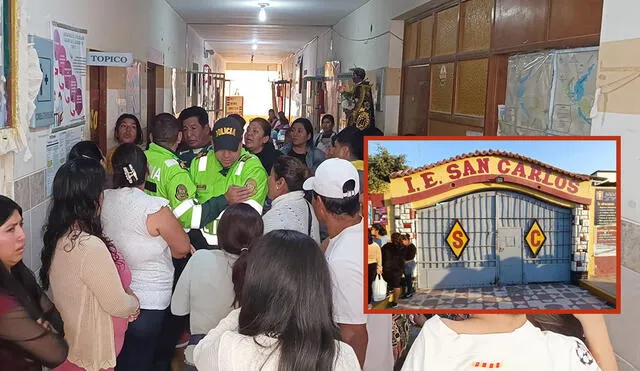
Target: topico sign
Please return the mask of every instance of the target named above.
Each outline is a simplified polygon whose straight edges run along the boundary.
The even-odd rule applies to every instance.
[[[533,257],[537,257],[539,253],[547,239],[537,220],[534,221],[526,235],[525,240],[530,250],[533,255]]]
[[[463,228],[459,220],[455,220],[455,222],[451,228],[446,238],[447,243],[457,260],[459,260],[464,250],[468,244],[470,240],[467,234]]]
[[[392,195],[394,204],[412,202],[424,199],[472,184],[504,184],[521,186],[562,199],[581,204],[591,204],[589,176],[573,174],[556,169],[516,155],[510,156],[489,155],[485,156],[468,155],[459,159],[436,165],[405,175],[401,174],[394,176],[391,182]]]

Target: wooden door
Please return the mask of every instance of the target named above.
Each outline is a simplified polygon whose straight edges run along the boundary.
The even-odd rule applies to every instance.
[[[89,68],[90,110],[90,136],[91,140],[97,143],[102,152],[106,154],[107,148],[107,124],[106,120],[107,104],[107,67],[97,66],[90,66]]]
[[[156,67],[157,65],[151,62],[147,62],[147,138],[149,138],[149,134],[151,130],[153,124],[153,120],[157,113],[156,112]]]
[[[428,65],[409,66],[405,67],[404,72],[403,106],[402,113],[402,118],[399,129],[399,135],[427,135],[428,131],[428,118],[429,94],[430,66]]]

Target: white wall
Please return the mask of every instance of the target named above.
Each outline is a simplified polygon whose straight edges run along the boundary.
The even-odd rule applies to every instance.
[[[342,62],[342,71],[346,72],[355,65],[369,71],[381,68],[394,68],[399,70],[402,66],[404,21],[393,19],[430,2],[423,0],[371,0],[338,22],[334,27],[334,31],[321,36],[319,40],[315,40],[304,49],[305,63],[305,68],[308,68],[306,59],[315,56],[318,73],[323,70],[324,62],[328,60],[338,60]],[[376,112],[376,124],[388,135],[397,135],[400,104],[399,95],[383,95],[382,107],[384,112]],[[357,41],[375,37],[380,35],[384,35],[375,39],[364,41]]]
[[[637,144],[640,140],[640,115],[621,112],[607,112],[607,107],[600,106],[603,111],[594,118],[592,126],[592,135],[620,135],[622,139],[622,167],[621,171],[622,183],[622,217],[624,218],[622,228],[622,314],[607,317],[614,348],[617,354],[620,371],[640,370],[640,323],[637,319],[637,314],[640,310],[640,249],[637,244],[640,237],[640,175],[640,148]],[[640,3],[636,1],[616,0],[605,0],[601,36],[601,48],[600,59],[602,63],[609,63],[602,58],[610,59],[608,43],[624,40],[628,45],[627,50],[637,50],[640,45],[640,25],[635,17],[640,13]],[[640,53],[635,53],[636,59],[626,58],[615,67],[639,68],[640,64]],[[636,82],[620,93],[628,98],[630,94],[640,98]],[[631,106],[625,107],[628,112],[637,112],[636,107]],[[604,85],[608,79],[599,79],[598,86]],[[616,103],[612,96],[608,101],[609,106]],[[614,60],[623,60],[614,56]]]
[[[26,17],[22,18],[23,25],[28,33],[47,38],[51,38],[50,21],[56,21],[88,30],[88,48],[107,51],[132,52],[137,60],[146,61],[150,49],[161,51],[164,55],[164,65],[183,69],[193,59],[202,66],[202,46],[195,46],[202,39],[195,33],[189,33],[193,53],[187,57],[186,51],[187,41],[187,26],[183,19],[163,0],[22,0]],[[50,202],[44,196],[44,170],[46,166],[46,156],[45,147],[48,130],[28,133],[27,138],[33,157],[26,163],[22,152],[15,155],[14,186],[15,199],[25,208],[25,229],[28,235],[28,252],[25,256],[25,262],[34,269],[39,268],[39,256],[42,245],[42,229]],[[165,89],[160,91],[159,108],[167,110],[171,108],[169,91],[170,85],[165,85]],[[110,98],[108,104],[109,119],[114,119],[113,109],[117,102]],[[146,109],[146,91],[144,84],[141,98],[144,113]],[[111,98],[120,97],[120,91],[110,91],[107,95]],[[146,82],[144,67],[142,73],[142,83]],[[108,133],[112,132],[112,126],[108,126]],[[88,96],[84,106],[88,107]]]

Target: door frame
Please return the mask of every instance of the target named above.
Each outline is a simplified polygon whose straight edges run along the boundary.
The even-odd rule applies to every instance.
[[[99,147],[105,155],[107,151],[107,140],[108,136],[107,129],[107,67],[101,66],[88,66],[89,70],[89,90],[90,94],[89,103],[89,109],[90,115],[89,119],[90,125],[90,137]],[[98,96],[94,101],[93,92],[97,92]],[[92,103],[97,102],[97,107]]]

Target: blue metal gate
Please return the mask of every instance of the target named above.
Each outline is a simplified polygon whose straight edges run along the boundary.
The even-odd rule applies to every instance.
[[[418,287],[423,288],[445,288],[491,286],[500,284],[500,277],[510,277],[508,284],[540,282],[562,282],[570,280],[571,246],[571,210],[554,205],[520,193],[499,190],[478,192],[453,199],[419,211],[416,216],[418,252]],[[459,220],[469,239],[468,245],[457,260],[446,242],[447,236],[456,219]],[[537,220],[546,236],[546,240],[538,256],[534,257],[527,245],[524,238],[534,220]],[[520,253],[511,253],[506,261],[500,258],[498,235],[499,231],[507,231],[506,235],[512,237],[511,247],[519,249]],[[521,265],[515,274],[506,275],[499,272],[501,268],[513,267],[513,263]]]

